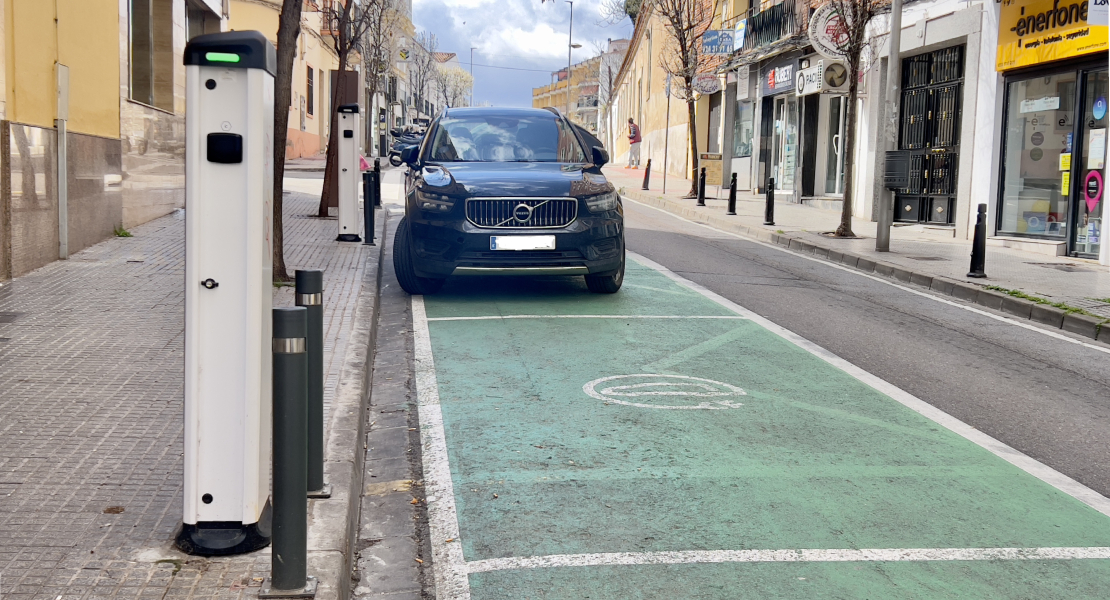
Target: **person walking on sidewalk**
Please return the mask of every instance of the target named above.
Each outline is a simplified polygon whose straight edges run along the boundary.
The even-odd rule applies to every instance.
[[[628,159],[628,168],[638,169],[640,162],[640,147],[641,139],[640,128],[634,122],[633,118],[629,117],[628,122],[629,131],[628,138],[630,143],[630,147]]]

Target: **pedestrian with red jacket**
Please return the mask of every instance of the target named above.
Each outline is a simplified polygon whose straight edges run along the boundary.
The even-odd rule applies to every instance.
[[[639,126],[635,124],[633,118],[629,117],[628,122],[629,132],[628,137],[630,144],[630,148],[628,158],[628,168],[638,169],[640,162],[640,145],[642,140]]]

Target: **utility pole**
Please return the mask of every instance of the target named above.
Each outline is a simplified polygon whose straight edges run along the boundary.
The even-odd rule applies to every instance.
[[[889,45],[886,94],[885,102],[887,109],[885,128],[885,151],[898,150],[898,129],[900,113],[901,85],[900,35],[901,25],[902,0],[892,0]],[[880,194],[880,206],[878,218],[876,240],[876,251],[889,252],[895,192],[884,187]],[[845,197],[845,202],[851,201]]]
[[[470,73],[472,78],[470,100],[470,106],[474,106],[474,87],[473,54],[476,47],[470,47]]]

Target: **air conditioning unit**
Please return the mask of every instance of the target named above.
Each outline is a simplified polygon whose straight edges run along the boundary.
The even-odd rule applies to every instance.
[[[849,86],[849,72],[848,67],[844,62],[829,60],[825,60],[824,63],[822,77],[822,93],[847,93]]]

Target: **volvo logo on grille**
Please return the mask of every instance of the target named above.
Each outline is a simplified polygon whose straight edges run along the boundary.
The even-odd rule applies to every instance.
[[[513,210],[513,215],[516,220],[521,223],[527,222],[531,218],[533,210],[532,207],[522,203],[517,205]]]

